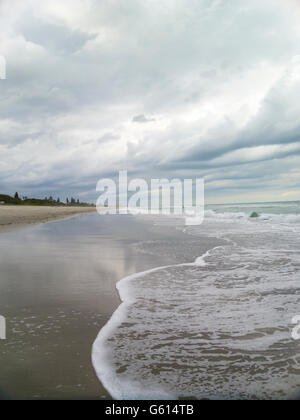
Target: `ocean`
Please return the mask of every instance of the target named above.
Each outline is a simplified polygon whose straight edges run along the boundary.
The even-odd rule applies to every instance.
[[[117,287],[122,303],[99,333],[93,347],[92,358],[94,367],[101,382],[115,399],[176,399],[180,398],[213,399],[249,398],[254,399],[281,399],[298,398],[300,393],[300,341],[293,338],[293,318],[300,314],[300,202],[281,202],[275,203],[233,204],[206,206],[204,224],[197,226],[185,226],[175,223],[173,228],[184,233],[184,239],[170,242],[161,240],[149,241],[146,237],[137,244],[138,251],[162,255],[172,255],[176,263],[133,274],[118,281]],[[198,254],[199,244],[205,245],[206,253]],[[160,218],[152,217],[153,226],[161,223]]]

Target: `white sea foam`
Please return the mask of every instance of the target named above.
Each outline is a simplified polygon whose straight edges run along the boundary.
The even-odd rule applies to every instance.
[[[298,355],[299,346],[291,337],[291,320],[299,311],[300,238],[298,229],[288,229],[298,221],[288,215],[273,215],[269,218],[262,216],[252,221],[246,213],[222,214],[210,210],[203,226],[185,228],[185,232],[195,236],[217,236],[227,240],[228,245],[215,247],[191,263],[160,267],[126,277],[117,284],[122,303],[107,324],[100,332],[94,344],[92,357],[97,376],[115,399],[166,399],[184,397],[209,398],[286,398],[295,395],[299,390],[300,365]]]
[[[300,223],[300,214],[281,213],[277,214],[271,213],[259,213],[258,217],[256,218],[251,217],[252,212],[217,212],[214,210],[206,210],[205,214],[205,218],[208,219],[212,218],[217,220],[226,222],[227,221],[241,221],[245,222],[250,220],[251,221],[258,221],[266,220],[284,223]]]
[[[116,286],[122,303],[113,314],[109,321],[101,330],[93,346],[92,357],[92,361],[97,374],[102,383],[109,391],[115,399],[143,399],[144,397],[148,399],[173,399],[175,396],[160,389],[149,390],[141,388],[141,384],[137,382],[135,383],[131,380],[126,381],[121,383],[117,376],[114,376],[113,371],[114,360],[111,357],[110,349],[107,345],[108,340],[114,332],[126,319],[128,308],[135,304],[135,299],[130,292],[130,290],[127,286],[130,281],[138,279],[144,276],[149,275],[158,271],[164,270],[175,267],[176,265],[158,267],[128,276],[120,280]],[[187,264],[178,264],[177,267],[190,266],[205,266],[205,257],[209,255],[209,251],[202,256],[197,258],[195,263]],[[126,390],[123,392],[119,390]]]

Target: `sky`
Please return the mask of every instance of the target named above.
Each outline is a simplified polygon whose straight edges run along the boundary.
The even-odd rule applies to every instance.
[[[6,80],[0,80],[0,192],[13,194],[16,190],[22,195],[40,197],[49,196],[60,197],[75,196],[84,201],[97,200],[96,184],[100,178],[115,177],[120,170],[128,170],[130,178],[205,178],[206,199],[210,203],[300,200],[300,0],[72,0],[0,0],[0,55],[6,60]]]

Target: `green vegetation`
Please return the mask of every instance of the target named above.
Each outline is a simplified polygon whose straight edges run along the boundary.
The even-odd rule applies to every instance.
[[[14,198],[8,195],[6,195],[0,194],[0,203],[11,204],[20,204],[20,202],[19,198]]]
[[[55,199],[52,197],[41,199],[31,198],[26,197],[20,198],[19,194],[16,191],[14,197],[8,195],[0,194],[0,204],[5,205],[16,205],[51,206],[85,206],[85,207],[89,206],[93,206],[92,204],[81,202],[77,199],[73,198],[67,198],[65,203],[60,200],[60,198]]]

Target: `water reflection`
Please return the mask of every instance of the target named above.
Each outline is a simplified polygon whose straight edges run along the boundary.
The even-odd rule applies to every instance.
[[[119,298],[115,289],[115,283],[121,278],[129,274],[159,265],[159,257],[138,252],[134,244],[146,238],[155,239],[159,234],[154,234],[145,223],[139,225],[132,217],[110,216],[100,217],[96,214],[89,214],[58,222],[53,222],[0,235],[0,314],[7,318],[7,340],[0,342],[1,363],[0,368],[0,386],[5,393],[13,397],[26,398],[98,398],[105,394],[95,376],[90,361],[91,346],[100,329],[107,321],[113,311],[119,305]]]

